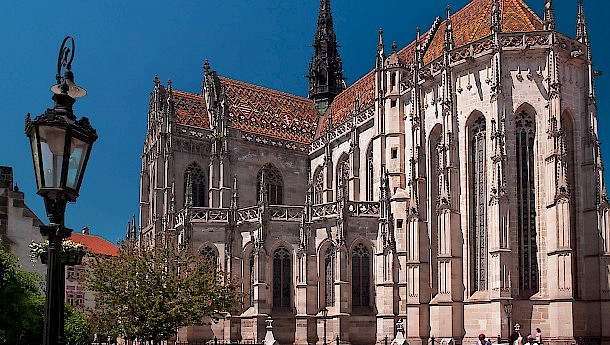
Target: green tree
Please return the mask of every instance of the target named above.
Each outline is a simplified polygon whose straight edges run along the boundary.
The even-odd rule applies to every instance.
[[[202,325],[207,317],[217,320],[223,313],[232,312],[237,304],[238,298],[235,284],[227,280],[225,275],[217,269],[215,263],[209,262],[202,257],[196,257],[187,250],[180,250],[172,246],[157,245],[151,248],[139,247],[130,242],[124,242],[118,256],[97,256],[87,262],[85,274],[85,283],[88,289],[98,293],[98,304],[102,307],[92,312],[95,333],[110,334],[116,333],[128,340],[140,339],[157,343],[170,338],[179,327]]]
[[[37,274],[20,270],[18,258],[8,251],[0,244],[0,344],[22,345],[33,345],[42,343],[42,336],[44,313],[44,297],[42,293],[41,277]]]
[[[91,343],[91,336],[92,332],[91,325],[86,315],[75,310],[70,305],[66,305],[64,311],[64,316],[65,320],[64,323],[65,345],[87,345]]]

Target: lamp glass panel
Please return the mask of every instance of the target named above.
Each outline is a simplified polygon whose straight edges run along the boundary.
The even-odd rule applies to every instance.
[[[39,125],[40,144],[44,175],[44,187],[51,188],[57,188],[61,187],[62,166],[63,161],[66,131],[65,128],[59,127],[54,127],[43,125]]]
[[[77,138],[73,137],[71,139],[70,155],[69,160],[67,177],[66,186],[73,189],[77,188],[79,180],[84,172],[82,171],[87,151],[89,148],[89,144]]]
[[[32,128],[31,131],[30,140],[33,160],[34,166],[37,185],[38,189],[42,187],[41,179],[40,162],[39,163],[40,154],[38,150],[36,130],[36,128]]]

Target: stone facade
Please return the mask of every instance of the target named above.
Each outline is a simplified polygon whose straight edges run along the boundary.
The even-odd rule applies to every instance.
[[[519,323],[524,336],[541,327],[546,342],[560,344],[583,337],[610,343],[610,257],[609,211],[597,131],[594,75],[583,7],[580,1],[576,40],[556,31],[552,3],[547,0],[542,20],[520,0],[474,0],[456,13],[435,20],[430,30],[402,49],[386,53],[381,30],[374,70],[344,90],[338,82],[340,74],[319,78],[328,61],[309,69],[316,88],[308,100],[217,76],[206,61],[201,95],[177,91],[155,79],[148,115],[148,127],[142,160],[139,240],[149,246],[157,240],[170,241],[214,260],[233,277],[245,294],[238,313],[215,325],[180,330],[179,339],[262,340],[268,314],[275,320],[274,332],[279,344],[322,344],[326,322],[327,339],[354,344],[372,344],[394,334],[396,321],[404,319],[405,337],[410,344],[424,344],[432,337],[474,344],[478,333],[509,338],[505,305],[512,305],[511,323]],[[336,38],[320,36],[320,30],[329,31],[330,1],[322,0],[315,45],[336,48]]]

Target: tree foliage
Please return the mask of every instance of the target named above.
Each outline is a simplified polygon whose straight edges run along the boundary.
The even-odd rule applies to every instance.
[[[196,257],[187,250],[179,250],[173,246],[164,246],[160,244],[150,248],[139,247],[130,242],[124,242],[119,255],[115,257],[103,256],[94,257],[86,263],[85,283],[88,289],[97,292],[100,308],[93,312],[94,332],[102,334],[119,335],[129,340],[137,339],[157,342],[169,339],[179,327],[202,325],[206,316],[217,320],[223,313],[232,312],[237,304],[238,297],[235,284],[226,280],[226,276],[218,270],[215,264],[207,261],[202,257]]]
[[[37,274],[20,270],[18,258],[11,254],[0,243],[0,344],[25,345],[42,344],[42,337],[44,313],[44,297],[42,293],[41,277]]]
[[[75,310],[70,305],[66,305],[64,311],[64,316],[65,320],[64,323],[65,345],[89,345],[90,343],[92,331],[91,329],[91,325],[86,315]]]

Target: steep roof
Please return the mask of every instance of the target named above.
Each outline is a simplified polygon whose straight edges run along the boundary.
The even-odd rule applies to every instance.
[[[232,127],[247,132],[260,134],[301,143],[309,143],[314,139],[318,118],[318,114],[311,100],[250,84],[221,77],[220,81],[224,88],[229,109],[229,117]]]
[[[453,33],[456,47],[463,46],[490,35],[491,8],[493,0],[474,0],[451,16],[453,28]],[[321,121],[317,137],[323,134],[327,129],[327,119],[330,111],[332,118],[332,126],[338,126],[348,119],[352,113],[353,106],[357,97],[362,108],[371,105],[374,101],[375,78],[373,70],[337,96]],[[503,32],[524,32],[542,30],[543,26],[542,20],[521,0],[499,0],[501,9],[502,27]],[[431,40],[430,45],[424,56],[425,65],[443,55],[446,20],[441,23]],[[397,53],[406,65],[413,63],[416,45],[413,41]],[[420,40],[425,41],[432,32],[428,31],[420,35]],[[371,95],[371,98],[363,98],[362,94]]]
[[[205,100],[203,96],[177,90],[173,90],[174,108],[176,116],[176,120],[178,124],[186,125],[203,128],[210,128]]]
[[[83,245],[90,251],[97,254],[116,256],[120,253],[118,247],[101,237],[92,235],[77,233],[72,233],[69,239],[75,242],[79,243]]]

